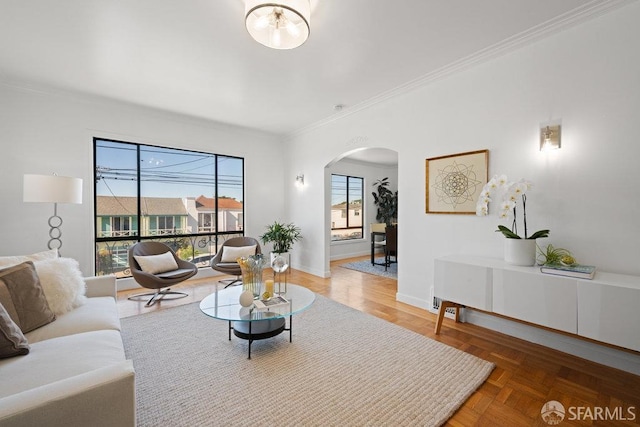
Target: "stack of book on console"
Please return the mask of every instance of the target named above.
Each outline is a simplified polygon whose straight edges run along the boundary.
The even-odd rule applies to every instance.
[[[285,306],[289,304],[289,301],[281,295],[277,295],[267,300],[262,299],[256,300],[254,302],[255,309],[260,310],[267,310],[271,308],[275,308]]]
[[[596,267],[594,266],[574,264],[575,265],[569,265],[556,264],[552,265],[543,265],[540,269],[542,273],[549,274],[572,277],[586,279],[593,279],[595,272]]]

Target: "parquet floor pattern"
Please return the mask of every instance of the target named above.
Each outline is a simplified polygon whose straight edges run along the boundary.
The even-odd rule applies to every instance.
[[[640,426],[640,377],[628,373],[591,362],[471,324],[457,323],[450,319],[445,319],[440,336],[433,335],[436,316],[428,311],[396,301],[397,284],[395,280],[342,268],[338,265],[363,258],[355,258],[331,263],[331,278],[324,279],[295,270],[291,272],[290,282],[301,284],[319,294],[351,307],[373,315],[494,363],[496,367],[488,379],[465,403],[448,422],[447,426],[547,426],[540,414],[543,404],[551,400],[559,401],[568,409],[560,426]],[[201,300],[218,286],[216,278],[191,281],[175,287],[189,293],[189,297],[174,301],[165,301],[147,309],[143,303],[126,300],[135,291],[121,291],[118,295],[118,305],[121,317],[157,310]],[[604,415],[598,417],[594,412],[607,409],[616,418],[627,419],[604,420]]]

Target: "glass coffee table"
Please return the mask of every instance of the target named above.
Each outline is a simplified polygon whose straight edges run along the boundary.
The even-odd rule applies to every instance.
[[[289,331],[290,343],[292,339],[292,316],[310,307],[315,299],[315,294],[306,288],[293,284],[287,284],[287,292],[283,295],[290,303],[283,306],[271,307],[266,310],[258,310],[252,307],[244,307],[240,305],[239,300],[242,289],[242,285],[218,290],[202,300],[199,307],[203,313],[216,319],[228,321],[229,327],[229,340],[231,340],[231,333],[242,339],[248,340],[248,359],[251,359],[251,345],[253,341],[270,338],[280,334],[285,330]],[[286,317],[289,317],[289,328],[286,327]]]

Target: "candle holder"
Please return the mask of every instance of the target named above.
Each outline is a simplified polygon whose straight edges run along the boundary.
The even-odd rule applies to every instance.
[[[285,256],[281,255],[277,255],[273,260],[271,265],[274,272],[274,280],[276,288],[275,291],[278,294],[286,294],[287,290],[287,277],[286,272],[289,268],[289,264],[288,260]],[[282,277],[284,274],[284,284],[282,281]],[[276,282],[276,278],[278,279]]]

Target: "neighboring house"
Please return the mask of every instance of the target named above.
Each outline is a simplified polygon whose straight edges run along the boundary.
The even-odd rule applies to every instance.
[[[233,198],[225,197],[220,197],[218,200],[218,231],[242,231],[243,227],[243,203]],[[198,215],[198,232],[215,232],[215,199],[201,195],[195,199],[195,205]]]
[[[167,198],[141,197],[141,206],[142,222],[140,229],[142,236],[149,236],[173,234],[188,234],[188,212],[181,198]],[[97,196],[96,219],[97,237],[105,237],[137,236],[137,198],[124,196]]]
[[[140,229],[142,236],[159,236],[171,234],[183,234],[215,232],[215,199],[201,195],[195,199],[191,197],[183,198],[165,198],[145,197],[141,198],[141,205],[142,223]],[[97,196],[97,223],[98,237],[111,237],[138,236],[138,231],[136,197],[117,196]],[[243,217],[243,203],[232,198],[222,197],[218,199],[218,223],[220,231],[242,231]]]
[[[347,226],[351,227],[360,228],[362,227],[362,200],[357,200],[349,204],[348,210],[346,202],[339,203],[331,206],[331,217],[332,239],[335,240],[340,240],[346,238],[351,238],[362,237],[361,229],[358,231],[347,229]]]

